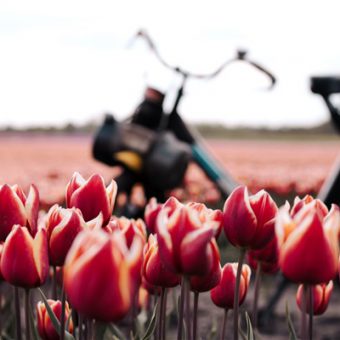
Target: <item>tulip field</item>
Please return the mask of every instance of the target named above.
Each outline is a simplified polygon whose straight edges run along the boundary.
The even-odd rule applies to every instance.
[[[195,165],[191,165],[184,181],[185,187],[173,190],[165,202],[158,202],[154,197],[145,203],[144,217],[136,220],[114,214],[116,207],[122,203],[114,177],[120,170],[107,167],[91,159],[91,139],[87,136],[8,136],[0,138],[0,256],[0,339],[86,340],[101,339],[139,340],[260,339],[340,339],[339,288],[339,260],[340,208],[334,204],[330,207],[312,196],[318,191],[337,156],[340,142],[208,141],[208,146],[240,184],[228,198],[220,197],[212,184]],[[279,286],[286,287],[276,305],[270,309],[268,304]]]

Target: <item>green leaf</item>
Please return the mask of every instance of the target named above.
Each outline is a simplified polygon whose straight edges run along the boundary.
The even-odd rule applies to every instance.
[[[111,323],[108,326],[109,330],[113,336],[119,340],[126,340],[126,339],[125,335],[121,332],[117,326]]]
[[[253,329],[251,322],[251,321],[247,312],[245,314],[247,330],[247,340],[255,340]]]
[[[289,335],[289,339],[292,340],[296,340],[298,339],[296,334],[292,320],[290,316],[290,314],[288,306],[288,302],[286,302],[286,320],[288,325]]]
[[[142,338],[142,340],[149,340],[153,334],[155,330],[156,326],[156,317],[158,313],[158,305],[159,307],[158,301],[156,304],[151,318],[145,333]]]
[[[45,305],[46,309],[47,312],[49,316],[53,326],[58,334],[59,336],[61,332],[61,328],[60,323],[58,319],[52,310],[48,302],[46,297],[43,292],[39,287],[38,290],[39,291]],[[65,331],[65,340],[75,340],[74,338],[69,332]]]

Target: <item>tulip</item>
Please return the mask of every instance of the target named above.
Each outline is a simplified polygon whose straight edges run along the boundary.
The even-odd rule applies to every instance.
[[[275,234],[274,226],[275,224],[275,218],[278,208],[268,193],[263,190],[259,191],[256,195],[249,196],[246,187],[237,187],[231,194],[226,201],[223,209],[224,219],[224,230],[229,241],[235,246],[241,248],[259,249],[263,247],[271,241]]]
[[[31,235],[26,227],[15,225],[5,241],[0,265],[2,274],[5,280],[15,286],[27,288],[31,288],[39,286],[43,284],[47,278],[49,269],[48,251],[46,231],[43,229],[39,229],[34,238]]]
[[[180,281],[180,277],[171,271],[169,271],[162,261],[161,261],[157,239],[157,237],[151,234],[146,245],[144,249],[144,260],[142,270],[142,274],[148,284],[151,284],[152,286],[167,287],[174,287],[178,285]]]
[[[331,294],[333,290],[333,281],[331,281],[327,284],[320,284],[312,286],[311,285],[313,300],[313,315],[320,315],[324,313],[327,309]],[[296,296],[296,301],[298,306],[301,311],[303,310],[302,304],[303,296],[302,298],[303,292],[303,285],[299,285]],[[310,308],[310,302],[307,298],[307,312]]]
[[[169,269],[178,274],[189,276],[195,275],[200,276],[204,276],[210,272],[213,262],[213,256],[215,244],[214,234],[218,223],[216,222],[202,223],[198,215],[197,211],[187,206],[183,206],[173,212],[171,216],[167,216],[167,209],[162,209],[158,217],[157,223],[158,227],[158,239],[160,255],[164,263]]]
[[[183,206],[183,204],[178,201],[175,197],[171,197],[163,204],[157,203],[157,201],[155,198],[151,198],[148,204],[146,205],[145,210],[144,219],[146,223],[146,225],[148,229],[151,233],[157,233],[157,219],[159,214],[162,209],[166,209],[167,211],[168,216],[171,216],[174,212],[175,211]]]
[[[244,302],[247,292],[249,285],[251,273],[250,267],[244,264],[240,270],[241,274],[240,278],[239,285],[237,283],[237,275],[238,263],[226,263],[222,269],[222,276],[220,281],[218,285],[210,291],[210,295],[212,300],[215,305],[224,309],[224,317],[221,329],[221,339],[224,339],[225,335],[226,321],[227,317],[227,313],[229,309],[234,309],[234,314],[236,309],[234,303],[235,291],[238,287],[239,295],[238,293],[239,298],[238,302],[240,306]]]
[[[45,220],[48,241],[49,249],[49,254],[50,264],[53,266],[63,266],[67,254],[75,238],[79,232],[86,228],[86,224],[81,215],[80,211],[74,208],[70,209],[64,209],[55,204],[49,211]]]
[[[0,241],[4,241],[12,229],[13,225],[18,224],[27,227],[32,235],[35,235],[37,228],[37,222],[39,207],[39,194],[37,188],[33,185],[31,185],[27,197],[19,186],[16,185],[11,187],[6,184],[0,187]]]
[[[126,315],[130,308],[134,292],[134,284],[131,279],[132,277],[131,271],[135,263],[139,261],[142,256],[143,245],[140,239],[136,237],[130,249],[127,248],[124,237],[120,232],[116,231],[112,235],[100,230],[93,231],[84,231],[78,234],[66,258],[64,268],[64,280],[65,290],[71,304],[78,312],[86,317],[106,322],[117,321]]]
[[[38,302],[37,307],[37,326],[38,332],[40,336],[43,340],[59,340],[60,337],[54,327],[45,306],[44,302]],[[48,300],[48,303],[56,317],[60,322],[62,310],[62,305],[60,301]],[[65,316],[67,320],[71,312],[68,304],[66,301],[65,308]],[[67,330],[69,333],[73,333],[73,324],[71,319]]]
[[[223,215],[222,211],[217,209],[215,210],[207,208],[204,204],[195,202],[191,202],[187,204],[187,205],[194,209],[198,212],[201,222],[204,223],[211,221],[217,222],[216,232],[215,236],[216,240],[219,236],[222,230],[223,224]]]
[[[104,179],[98,174],[93,175],[86,181],[79,173],[75,173],[66,188],[66,203],[68,208],[75,207],[81,210],[85,221],[89,221],[97,217],[101,212],[103,217],[103,224],[105,225],[109,222],[114,206],[117,190],[116,182],[112,180],[107,188],[105,186]]]
[[[218,285],[210,291],[211,298],[214,304],[219,307],[226,309],[234,309],[234,294],[236,278],[237,267],[237,263],[226,263],[222,269],[222,276],[220,281]],[[241,279],[239,289],[240,294],[239,305],[243,303],[245,299],[249,285],[251,273],[251,269],[248,265],[244,264],[241,271]]]
[[[326,216],[324,206],[318,199],[307,204],[297,213],[292,217],[289,213],[288,206],[281,208],[277,217],[276,230],[278,236],[280,252],[279,259],[280,268],[285,276],[292,281],[299,283],[310,284],[320,284],[332,280],[335,276],[337,272],[337,265],[339,253],[338,240],[338,236],[340,225],[340,212],[338,207],[334,205]]]

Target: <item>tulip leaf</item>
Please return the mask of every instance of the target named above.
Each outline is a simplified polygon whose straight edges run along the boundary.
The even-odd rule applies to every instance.
[[[126,340],[126,337],[125,336],[119,328],[115,325],[111,323],[109,325],[109,330],[113,336],[120,340]]]
[[[209,340],[213,340],[216,339],[217,335],[217,323],[215,319],[214,320],[213,318],[212,323],[208,337]]]
[[[149,340],[153,334],[155,330],[156,326],[156,322],[158,311],[158,302],[157,302],[154,309],[152,316],[148,325],[146,331],[141,340]]]
[[[290,314],[288,306],[288,302],[286,302],[286,320],[288,325],[289,333],[289,339],[292,340],[296,340],[298,339],[296,334],[292,320]]]
[[[247,330],[247,335],[246,339],[249,340],[255,340],[253,329],[251,322],[251,321],[247,312],[245,314]]]
[[[61,328],[60,323],[58,319],[51,308],[48,302],[46,297],[43,292],[39,287],[38,290],[39,291],[45,305],[46,309],[47,312],[53,325],[59,336],[61,332]],[[65,340],[75,340],[74,338],[69,332],[65,331]]]

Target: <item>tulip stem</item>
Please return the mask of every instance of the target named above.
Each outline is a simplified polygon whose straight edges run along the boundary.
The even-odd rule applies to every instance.
[[[60,326],[60,340],[64,340],[65,338],[65,312],[66,296],[64,287],[64,283],[62,287],[61,300],[61,309]]]
[[[258,301],[260,288],[261,280],[261,273],[262,275],[261,267],[261,263],[262,262],[258,261],[256,271],[254,287],[254,291],[253,308],[253,328],[256,329],[257,327],[258,316],[257,318],[258,311]]]
[[[20,306],[19,293],[19,289],[18,287],[14,287],[14,294],[15,306],[16,324],[16,339],[18,340],[22,340],[21,327],[21,319]]]
[[[165,287],[164,298],[163,306],[162,317],[163,328],[162,333],[162,340],[165,340],[166,338],[166,313],[167,301],[168,289],[166,288]]]
[[[181,288],[180,303],[179,310],[178,325],[177,340],[182,340],[183,326],[184,307],[185,293],[185,278],[186,277],[182,276],[181,284]]]
[[[25,317],[26,335],[26,340],[30,340],[31,339],[30,320],[30,292],[28,288],[26,289],[25,290]]]
[[[166,305],[165,307],[166,301],[166,296],[167,292],[166,288],[162,287],[161,289],[160,304],[159,312],[158,325],[158,339],[161,340],[164,338],[165,328],[165,315]]]
[[[185,295],[186,305],[185,309],[186,309],[185,315],[186,323],[187,339],[190,340],[192,340],[191,333],[191,319],[190,300],[191,295],[190,288],[190,278],[189,276],[185,276]]]
[[[225,332],[226,328],[227,320],[228,309],[226,307],[224,310],[223,323],[222,321],[221,333],[220,340],[224,340],[225,338]]]
[[[304,284],[303,285],[302,303],[301,326],[301,338],[302,340],[306,340],[307,338],[307,297],[308,285]]]
[[[309,308],[309,339],[312,340],[313,336],[313,324],[314,300],[312,285],[308,285],[308,290]]]
[[[78,340],[83,340],[83,319],[82,315],[78,312]]]
[[[198,308],[199,296],[199,292],[195,291],[194,294],[194,302],[193,319],[193,340],[196,340],[197,338],[197,328]]]
[[[57,300],[58,296],[57,298],[57,270],[56,266],[53,266],[53,274],[52,285],[52,289],[53,299],[56,300]]]
[[[237,273],[235,286],[234,297],[234,302],[233,306],[234,312],[234,335],[233,340],[238,340],[238,329],[239,319],[238,321],[239,313],[239,291],[242,268],[246,252],[245,248],[240,249],[240,250],[238,262]]]

